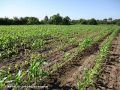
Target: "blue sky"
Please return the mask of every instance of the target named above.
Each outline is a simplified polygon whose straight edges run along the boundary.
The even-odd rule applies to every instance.
[[[10,18],[15,16],[19,17],[32,16],[37,17],[41,19],[46,15],[50,16],[54,14],[59,13],[63,16],[67,16],[67,15],[72,19],[87,18],[85,19],[93,18],[100,19],[107,18],[111,17],[115,19],[116,18],[120,18],[120,0],[0,0],[0,17],[10,17]]]

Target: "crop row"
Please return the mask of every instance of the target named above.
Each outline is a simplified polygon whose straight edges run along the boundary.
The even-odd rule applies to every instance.
[[[63,66],[68,62],[70,62],[74,58],[80,53],[86,49],[93,44],[98,42],[100,40],[105,36],[112,32],[114,32],[113,31],[115,27],[111,28],[112,27],[103,27],[99,26],[95,27],[89,26],[87,28],[84,26],[41,26],[18,26],[20,27],[15,26],[3,27],[1,25],[0,30],[1,30],[0,33],[1,37],[0,38],[0,60],[4,60],[4,58],[9,58],[13,57],[17,54],[19,54],[19,48],[27,49],[32,51],[36,51],[38,49],[45,48],[43,47],[47,46],[46,42],[49,40],[53,39],[55,41],[51,44],[48,44],[48,47],[50,45],[56,46],[57,43],[62,42],[61,47],[63,48],[69,45],[76,44],[77,42],[78,46],[77,49],[74,54],[65,53],[65,56],[63,56],[67,59],[62,63],[57,63],[52,66],[53,67],[52,70],[47,72],[42,69],[46,64],[41,56],[41,54],[31,56],[30,59],[30,61],[25,61],[25,63],[29,63],[29,65],[26,70],[20,69],[22,70],[17,69],[17,71],[13,73],[12,74],[10,68],[9,68],[5,70],[2,69],[0,72],[1,77],[0,78],[0,87],[2,88],[5,84],[14,86],[23,85],[37,85],[43,77],[45,77],[54,72],[58,70],[58,68],[62,67]],[[52,49],[52,53],[54,53],[53,51]],[[57,48],[56,51],[58,50]]]
[[[103,44],[100,49],[99,53],[96,58],[95,62],[95,66],[91,69],[85,68],[84,74],[82,80],[81,79],[78,83],[78,89],[81,90],[85,90],[86,88],[87,87],[91,85],[94,87],[94,80],[95,76],[99,74],[101,70],[101,67],[108,54],[109,49],[113,40],[117,35],[119,31],[120,30],[115,30],[107,39]]]

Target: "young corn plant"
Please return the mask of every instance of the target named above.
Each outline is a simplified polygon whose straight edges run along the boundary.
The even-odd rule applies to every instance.
[[[41,39],[38,39],[34,41],[32,45],[33,49],[38,49],[42,47],[42,45],[43,47],[45,42]]]
[[[64,55],[64,60],[65,60],[69,59],[70,53],[66,52]]]
[[[75,38],[71,38],[68,40],[69,44],[70,44],[74,45],[78,43],[77,42]]]
[[[3,90],[5,86],[5,82],[7,78],[8,77],[4,77],[4,78],[0,80],[0,90]]]
[[[30,66],[28,72],[29,81],[31,84],[31,81],[34,81],[37,85],[38,80],[40,80],[44,77],[48,75],[48,73],[43,70],[42,67],[45,63],[45,62],[41,57],[37,56],[38,57],[31,58],[33,59],[31,63],[30,62]]]
[[[24,72],[21,70],[20,69],[15,77],[15,80],[14,81],[16,86],[21,84],[22,82],[23,77],[26,75],[26,72]]]
[[[96,63],[94,67],[92,68],[94,69],[87,69],[84,74],[84,76],[81,81],[78,81],[78,90],[85,90],[86,87],[90,85],[92,85],[94,88],[94,81],[93,80],[94,76],[99,74],[102,64],[103,60],[107,57],[110,46],[112,42],[112,41],[117,34],[118,31],[114,31],[111,36],[110,35],[106,42],[104,42],[103,46],[102,46],[96,59]]]
[[[79,43],[80,51],[84,50],[85,49],[89,46],[94,42],[92,38],[88,38],[83,41],[84,42]]]
[[[10,84],[8,83],[12,81],[12,76],[10,72],[9,73],[9,68],[8,71],[4,70],[0,70],[0,90],[2,90],[2,88],[5,88],[6,84]]]
[[[93,69],[86,69],[83,77],[81,81],[78,82],[78,90],[85,90],[85,89],[88,85],[92,85],[94,88],[94,83],[93,85],[94,80],[93,82],[94,75],[97,75],[99,70],[100,70],[100,65],[101,67],[102,62],[106,57],[108,53],[109,47],[108,45],[104,45],[100,50],[99,54],[97,58],[96,63]]]

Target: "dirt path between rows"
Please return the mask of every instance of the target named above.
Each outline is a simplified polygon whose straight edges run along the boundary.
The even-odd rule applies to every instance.
[[[77,80],[76,82],[78,74],[80,78],[81,75],[82,77],[82,73],[85,67],[89,68],[87,67],[92,68],[94,65],[94,59],[98,50],[99,50],[99,48],[98,44],[95,44],[88,49],[84,51],[85,52],[81,54],[76,56],[73,61],[68,62],[68,63],[61,68],[56,72],[51,75],[47,78],[44,79],[42,83],[42,85],[47,85],[49,88],[49,90],[57,89],[58,90],[67,90],[71,89],[76,90],[76,88]]]
[[[79,45],[69,45],[62,50],[53,53],[49,56],[46,59],[48,63],[48,65],[45,66],[45,68],[47,68],[47,69],[45,69],[47,71],[47,69],[50,71],[51,71],[54,67],[52,67],[54,64],[61,64],[61,63],[64,63],[64,55],[65,55],[65,53],[69,53],[71,56],[74,55],[75,53],[79,47],[78,47]],[[98,42],[101,42],[112,33],[111,32],[105,35],[103,38],[100,39],[100,40],[98,40]],[[95,46],[96,47],[96,46]],[[93,47],[94,48],[94,47]],[[94,50],[94,49],[93,50]],[[91,51],[90,51],[91,52]],[[88,52],[89,53],[89,52]],[[88,55],[89,55],[89,54]]]
[[[59,69],[58,70],[58,71],[54,73],[47,78],[46,78],[43,80],[41,85],[47,85],[49,88],[51,90],[55,89],[60,90],[68,90],[72,89],[73,90],[77,90],[77,82],[78,82],[77,80],[83,77],[84,68],[93,68],[93,67],[95,64],[95,60],[96,56],[98,53],[99,49],[104,41],[106,40],[107,36],[105,37],[101,40],[100,39],[99,43],[94,44],[88,48],[82,53],[78,54],[73,60],[69,62],[65,65]]]
[[[100,75],[98,79],[97,80],[96,85],[96,89],[99,90],[120,90],[120,32],[118,35],[118,37],[117,37],[113,40],[111,48],[109,52],[109,56],[105,62],[103,66],[103,70]]]

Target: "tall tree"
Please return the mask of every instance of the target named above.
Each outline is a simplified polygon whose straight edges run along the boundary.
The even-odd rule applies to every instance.
[[[88,24],[87,20],[83,19],[81,19],[79,20],[80,24],[87,25]]]
[[[97,25],[98,24],[96,20],[93,18],[89,20],[88,23],[90,25]]]
[[[107,24],[108,19],[107,21],[106,17],[104,20],[103,18],[103,24]]]
[[[65,25],[70,25],[71,23],[71,19],[67,16],[63,18],[62,24]]]
[[[50,24],[54,24],[57,25],[62,24],[62,16],[61,18],[60,14],[56,14],[58,15],[54,15],[50,17],[50,21],[49,22]]]
[[[45,16],[44,21],[45,24],[48,24],[49,19],[48,16]]]
[[[34,24],[39,24],[39,19],[34,17],[29,17],[27,20],[27,24],[31,25]]]
[[[15,25],[19,25],[20,23],[19,18],[17,17],[13,17],[13,24]]]

